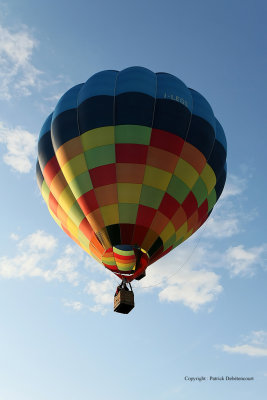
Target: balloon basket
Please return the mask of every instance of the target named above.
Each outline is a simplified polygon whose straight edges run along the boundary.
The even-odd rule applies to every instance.
[[[123,288],[118,292],[118,294],[114,296],[114,312],[116,312],[124,314],[128,314],[134,307],[134,295],[133,291],[127,290]]]

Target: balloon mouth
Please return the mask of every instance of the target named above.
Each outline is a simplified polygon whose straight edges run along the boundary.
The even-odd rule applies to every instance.
[[[102,256],[102,262],[104,266],[113,272],[120,277],[127,277],[131,278],[131,280],[138,276],[144,272],[148,265],[149,259],[147,252],[143,249],[137,246],[129,245],[123,245],[119,244],[109,248]]]

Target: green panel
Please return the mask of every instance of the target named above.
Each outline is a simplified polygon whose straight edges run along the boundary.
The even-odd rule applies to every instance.
[[[91,181],[91,179],[88,171],[87,171],[79,175],[69,183],[69,186],[74,195],[74,196],[76,199],[83,195],[85,193],[89,191],[93,188]]]
[[[176,242],[173,244],[173,248],[177,247],[179,245],[183,242],[183,238],[180,239]],[[178,267],[180,267],[179,264]]]
[[[196,198],[198,204],[198,208],[203,202],[203,201],[207,198],[208,194],[207,188],[205,184],[201,178],[199,178],[193,187],[192,190],[193,193]]]
[[[119,210],[119,221],[120,223],[124,223],[135,224],[138,210],[139,205],[137,204],[124,203],[120,203],[118,204]]]
[[[182,181],[174,175],[173,175],[171,179],[167,189],[167,193],[169,194],[173,197],[181,204],[185,199],[189,193],[190,192],[190,188]]]
[[[209,195],[207,199],[208,199],[208,212],[210,212],[210,211],[214,206],[217,200],[216,192],[214,188]]]
[[[140,144],[149,145],[150,141],[151,132],[151,128],[145,127],[146,126],[132,125],[119,125],[115,127],[115,142],[118,143],[129,143]]]
[[[78,203],[75,202],[70,209],[68,213],[69,218],[73,221],[78,228],[81,222],[84,218],[84,215],[79,206]]]
[[[84,234],[83,232],[79,230],[78,233],[78,239],[80,242],[81,243],[89,250],[89,245],[90,243],[88,239]]]
[[[150,186],[144,185],[142,185],[142,188],[140,200],[140,204],[156,209],[158,209],[163,197],[165,193],[164,191],[155,188]]]
[[[42,186],[41,193],[46,203],[48,202],[49,198],[50,190],[45,181],[45,179],[42,184]]]
[[[166,242],[164,245],[164,251],[166,250],[175,243],[176,238],[176,234],[174,233]]]
[[[115,163],[115,145],[114,144],[110,145],[100,146],[89,150],[84,153],[85,155],[86,160],[88,168],[89,169],[90,169],[104,165]]]

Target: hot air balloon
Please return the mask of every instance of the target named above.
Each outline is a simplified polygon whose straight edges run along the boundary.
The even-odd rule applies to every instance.
[[[120,288],[124,291],[132,280],[144,278],[146,268],[164,256],[191,236],[206,221],[222,192],[226,178],[226,138],[222,127],[215,117],[207,100],[199,92],[188,88],[179,78],[167,73],[155,73],[143,67],[131,67],[121,71],[107,70],[95,74],[84,83],[73,87],[63,95],[41,129],[38,145],[37,179],[40,190],[52,217],[67,234],[92,257],[123,280]],[[120,312],[128,312],[127,306]]]

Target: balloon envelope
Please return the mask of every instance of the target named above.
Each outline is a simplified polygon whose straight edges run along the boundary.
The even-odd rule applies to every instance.
[[[74,241],[99,262],[120,277],[125,277],[129,281],[139,276],[151,264],[168,253],[188,238],[205,222],[222,192],[226,177],[226,141],[223,129],[216,119],[208,102],[201,94],[189,88],[175,76],[165,73],[155,73],[143,67],[131,67],[120,72],[111,70],[99,72],[88,79],[86,83],[75,86],[63,95],[52,114],[46,120],[41,130],[38,145],[37,180],[43,197],[54,220]]]

